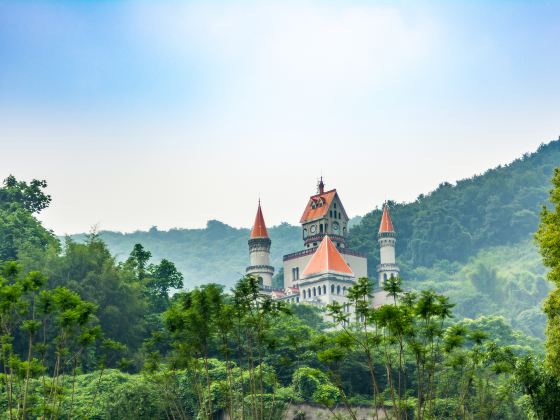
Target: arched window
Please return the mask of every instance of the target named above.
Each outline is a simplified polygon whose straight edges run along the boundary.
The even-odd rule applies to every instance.
[[[304,239],[307,238],[307,228],[304,228],[303,231],[303,237]]]
[[[319,285],[318,290],[318,295],[321,295],[321,288]]]
[[[327,293],[326,289],[326,285],[323,285],[323,294],[326,294]]]
[[[315,298],[316,294],[316,289],[314,286],[313,291],[313,295]]]
[[[333,283],[331,286],[331,294],[334,294],[335,290],[335,287]]]
[[[337,289],[337,295],[340,295],[340,287],[338,284]]]
[[[384,277],[385,282],[387,279],[387,275],[385,272],[384,275],[383,274]]]
[[[303,297],[305,300],[306,296],[306,290],[303,290]]]
[[[323,233],[323,228],[324,228],[323,224],[321,224],[319,225],[320,229],[320,233]]]
[[[346,295],[346,287],[343,287],[343,295]]]

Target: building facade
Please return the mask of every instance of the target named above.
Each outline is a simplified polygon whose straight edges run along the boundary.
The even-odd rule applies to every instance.
[[[283,256],[284,288],[280,289],[272,288],[273,267],[270,266],[270,252],[271,242],[268,236],[260,203],[249,241],[249,248],[251,265],[247,268],[247,272],[262,280],[263,290],[270,292],[273,298],[284,300],[291,303],[305,303],[323,306],[335,302],[342,304],[347,312],[354,312],[346,297],[347,291],[360,277],[367,277],[368,269],[366,256],[347,247],[348,225],[349,219],[336,189],[325,191],[322,178],[317,186],[317,193],[310,197],[300,220],[302,232],[302,249]],[[380,263],[378,267],[378,286],[374,292],[373,304],[377,306],[387,302],[387,294],[382,290],[383,282],[388,278],[398,276],[399,269],[396,260],[395,246],[396,236],[387,206],[385,204],[381,224],[377,236],[380,247]]]

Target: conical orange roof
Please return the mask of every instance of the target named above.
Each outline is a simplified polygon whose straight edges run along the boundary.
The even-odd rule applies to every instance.
[[[379,232],[379,233],[383,233],[394,232],[394,228],[390,217],[389,212],[387,205],[384,205],[383,212],[380,225]]]
[[[251,239],[260,238],[268,238],[268,235],[264,219],[261,208],[260,201],[259,204],[255,220],[250,236]]]
[[[328,235],[325,235],[321,243],[313,255],[311,259],[305,268],[302,275],[304,277],[314,274],[330,272],[351,275],[353,276],[354,274],[336,247],[331,240]]]

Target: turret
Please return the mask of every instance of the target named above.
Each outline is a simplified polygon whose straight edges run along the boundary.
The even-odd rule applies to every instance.
[[[380,226],[378,233],[378,240],[380,251],[380,263],[377,268],[378,273],[379,287],[382,287],[385,281],[389,278],[394,277],[398,277],[399,269],[398,265],[396,263],[396,255],[395,251],[396,239],[396,234],[389,212],[388,206],[385,203],[383,210]]]
[[[274,273],[274,269],[270,264],[270,252],[271,240],[269,239],[259,199],[258,209],[255,220],[248,243],[250,256],[250,266],[247,266],[246,273],[254,276],[258,278],[263,288],[272,288],[272,277]]]

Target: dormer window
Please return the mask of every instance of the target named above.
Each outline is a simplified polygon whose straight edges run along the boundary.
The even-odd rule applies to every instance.
[[[336,209],[337,208],[336,201],[334,204],[334,208]]]

